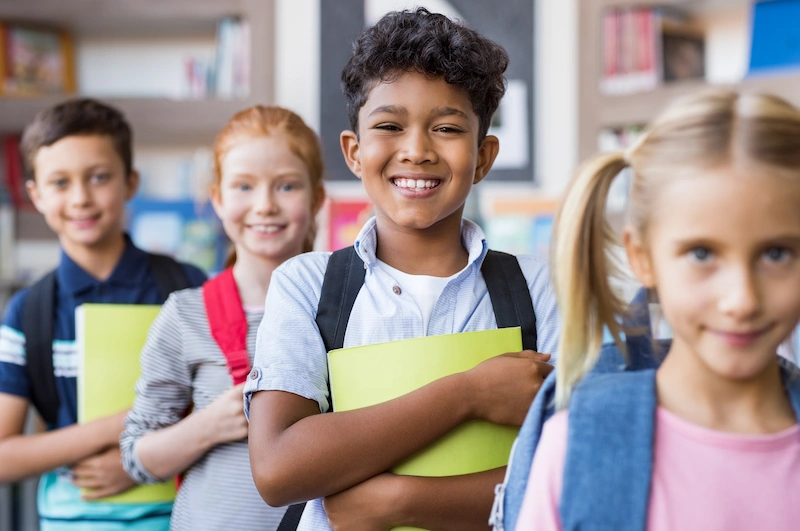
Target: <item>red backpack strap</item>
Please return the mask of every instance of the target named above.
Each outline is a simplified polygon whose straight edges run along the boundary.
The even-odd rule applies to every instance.
[[[232,268],[228,268],[214,278],[203,283],[203,299],[211,333],[226,358],[228,369],[235,386],[245,381],[250,370],[250,366],[246,343],[247,339],[247,320],[233,275]]]

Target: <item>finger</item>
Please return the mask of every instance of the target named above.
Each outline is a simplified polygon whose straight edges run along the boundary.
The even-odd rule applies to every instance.
[[[82,499],[86,501],[98,500],[116,494],[118,489],[111,487],[105,487],[103,488],[94,488],[82,494]]]
[[[84,461],[72,468],[72,472],[74,476],[81,476],[91,474],[96,468],[93,463],[88,463]]]
[[[548,375],[554,370],[554,366],[544,362],[536,362],[537,367],[539,372],[542,376],[542,377],[546,377]]]
[[[546,362],[550,360],[552,354],[542,353],[536,352],[532,350],[524,350],[523,353],[527,356],[531,358],[536,361]]]
[[[73,485],[79,488],[88,489],[96,489],[101,488],[106,486],[100,477],[96,476],[83,476],[81,477],[74,477],[72,481]]]

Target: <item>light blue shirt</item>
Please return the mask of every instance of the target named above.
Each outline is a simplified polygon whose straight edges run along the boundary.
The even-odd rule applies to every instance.
[[[494,312],[480,267],[488,249],[484,233],[477,225],[468,220],[462,221],[462,242],[469,255],[467,266],[450,280],[434,306],[427,329],[423,329],[422,312],[411,296],[402,290],[402,284],[376,262],[377,237],[375,218],[365,224],[355,241],[355,248],[366,270],[364,283],[355,301],[344,339],[344,347],[350,347],[427,336],[484,330],[497,328]],[[320,411],[329,410],[327,354],[315,320],[322,284],[330,253],[307,253],[287,261],[273,272],[265,306],[265,313],[257,334],[254,368],[245,386],[245,412],[249,415],[250,397],[254,391],[275,390],[293,393],[318,402]],[[539,352],[555,354],[560,322],[546,260],[521,255],[518,259],[530,291],[535,313]],[[307,505],[298,531],[329,530],[321,500],[314,500]]]

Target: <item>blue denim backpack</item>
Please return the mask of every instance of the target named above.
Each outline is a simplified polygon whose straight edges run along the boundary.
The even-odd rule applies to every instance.
[[[642,334],[626,336],[628,363],[615,345],[605,345],[596,366],[575,389],[570,400],[568,446],[559,512],[564,530],[597,530],[632,531],[645,529],[653,458],[653,433],[656,404],[655,372],[669,345],[669,341],[653,342],[650,335],[647,294],[641,291],[632,303],[632,317],[625,325],[637,327]],[[533,458],[544,422],[554,413],[555,374],[551,373],[535,398],[512,450],[504,484],[498,485],[490,522],[495,531],[511,531],[515,529]],[[800,380],[797,376],[797,367],[781,358],[782,371],[795,413],[800,419]]]

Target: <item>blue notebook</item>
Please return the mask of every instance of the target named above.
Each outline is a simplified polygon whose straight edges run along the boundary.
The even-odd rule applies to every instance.
[[[800,69],[800,0],[769,0],[755,3],[753,7],[751,55],[748,74],[758,74],[785,69]]]

